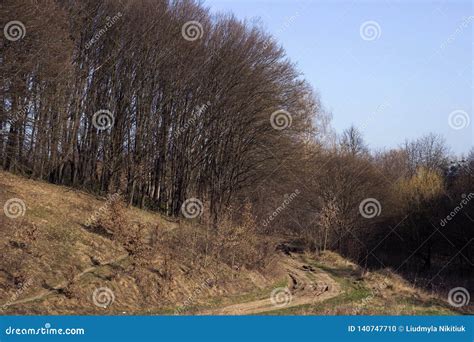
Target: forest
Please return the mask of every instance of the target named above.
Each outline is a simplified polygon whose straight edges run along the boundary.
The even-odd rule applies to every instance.
[[[10,39],[2,39],[0,44],[0,164],[4,171],[102,196],[120,193],[126,205],[157,212],[171,219],[195,220],[209,225],[211,235],[222,235],[223,221],[241,222],[249,212],[254,219],[257,236],[282,236],[312,251],[335,251],[367,269],[391,268],[419,286],[435,291],[457,284],[472,288],[474,265],[474,149],[466,145],[467,156],[454,156],[442,136],[435,134],[420,135],[418,139],[406,140],[401,136],[398,148],[370,150],[360,129],[352,125],[338,135],[331,126],[331,114],[321,103],[319,96],[278,43],[260,27],[228,15],[213,15],[206,7],[195,1],[94,1],[48,0],[35,7],[26,1],[4,0],[0,10],[3,27],[7,18],[16,18],[28,27],[10,27]]]

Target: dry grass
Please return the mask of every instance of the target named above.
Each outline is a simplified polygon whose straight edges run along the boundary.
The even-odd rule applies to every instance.
[[[23,217],[12,219],[0,214],[1,239],[0,243],[4,257],[0,266],[0,306],[4,313],[25,314],[93,314],[142,313],[162,311],[171,313],[177,307],[197,305],[211,297],[229,295],[256,289],[271,282],[272,272],[263,270],[249,271],[244,266],[237,268],[230,263],[222,261],[215,252],[218,238],[209,239],[209,231],[201,226],[187,222],[170,222],[158,214],[133,208],[125,208],[119,198],[98,198],[81,191],[27,179],[0,171],[0,204],[4,204],[10,198],[20,198],[26,205],[26,212]],[[95,306],[91,298],[94,290],[101,287],[111,288],[115,297],[113,304],[106,309]],[[3,304],[27,299],[31,300],[24,303],[2,307]]]

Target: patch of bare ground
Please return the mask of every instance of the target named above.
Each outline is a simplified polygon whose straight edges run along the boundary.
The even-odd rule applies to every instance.
[[[282,307],[288,308],[301,306],[307,304],[314,304],[336,296],[341,292],[340,287],[338,283],[325,272],[320,269],[315,268],[305,263],[299,255],[289,255],[281,258],[280,262],[287,274],[288,282],[287,287],[278,288],[274,289],[266,298],[235,304],[219,308],[201,311],[200,314],[205,315],[241,315],[258,314],[276,310]]]

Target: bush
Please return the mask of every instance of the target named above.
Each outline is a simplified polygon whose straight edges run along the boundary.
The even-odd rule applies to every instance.
[[[232,218],[235,213],[231,208],[223,216],[218,225],[218,231],[212,242],[213,244],[213,251],[217,259],[236,269],[243,267],[250,269],[257,268],[264,266],[271,251],[269,244],[264,241],[261,235],[257,234],[257,225],[255,218],[252,214],[251,206],[247,203],[243,208],[240,221],[236,223]]]

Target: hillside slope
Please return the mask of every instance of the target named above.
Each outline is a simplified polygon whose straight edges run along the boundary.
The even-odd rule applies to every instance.
[[[320,255],[302,254],[285,254],[275,251],[276,239],[267,241],[274,251],[269,263],[257,269],[234,268],[216,259],[199,256],[199,258],[177,257],[171,259],[165,251],[169,246],[160,246],[148,260],[136,260],[125,248],[110,237],[92,229],[86,225],[91,216],[108,205],[107,200],[73,189],[31,180],[0,171],[0,205],[4,208],[0,215],[0,244],[3,256],[0,266],[0,314],[259,314],[457,314],[446,301],[412,287],[401,278],[387,271],[362,274],[357,266],[335,254],[327,252]],[[170,221],[155,213],[128,207],[124,212],[130,225],[139,225],[151,231],[156,228],[161,232],[197,234],[205,228],[193,222]]]

